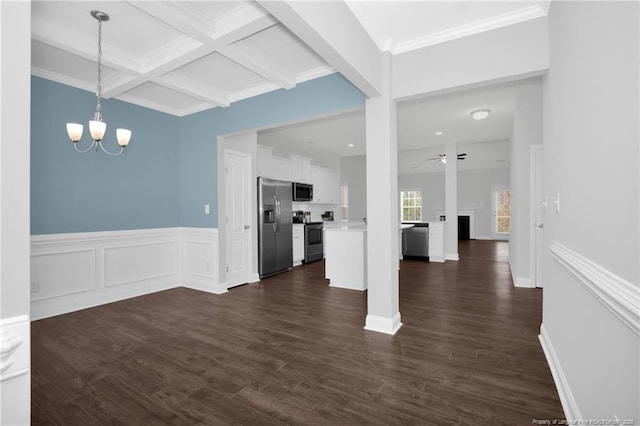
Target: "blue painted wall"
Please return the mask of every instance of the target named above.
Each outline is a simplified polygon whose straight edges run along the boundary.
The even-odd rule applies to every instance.
[[[84,125],[82,146],[89,146],[88,122],[95,110],[95,94],[32,76],[31,128],[31,234],[40,234],[170,227],[179,226],[179,118],[171,115],[112,99],[103,100],[103,113],[107,126],[105,144],[112,152],[118,149],[115,137],[115,127],[131,128],[133,135],[124,155],[114,157],[98,152],[76,153],[66,133],[66,122],[78,122]]]
[[[340,74],[335,74],[302,83],[289,90],[282,89],[234,103],[230,107],[212,109],[181,118],[180,127],[181,153],[180,158],[180,226],[214,228],[218,226],[217,207],[217,136],[247,130],[267,127],[357,107],[363,106],[366,96]],[[211,215],[204,215],[204,204],[211,204]]]
[[[94,152],[82,154],[75,152],[66,134],[65,122],[80,122],[86,126],[82,146],[89,142],[88,123],[95,109],[95,94],[32,76],[31,157],[31,234],[42,234],[156,228],[181,226],[214,228],[218,226],[217,209],[217,137],[224,134],[287,123],[292,121],[362,106],[366,97],[338,73],[300,84],[294,89],[276,91],[234,103],[230,107],[212,109],[180,118],[113,99],[103,100],[104,118],[108,125],[104,143],[112,150],[116,150],[115,126],[133,130],[131,142],[124,155],[116,157]],[[204,204],[211,204],[211,215],[204,215]]]

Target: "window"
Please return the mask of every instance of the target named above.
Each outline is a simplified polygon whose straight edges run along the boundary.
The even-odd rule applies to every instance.
[[[401,191],[401,222],[417,222],[422,220],[422,192],[418,190],[414,190],[410,191]]]
[[[503,235],[510,233],[510,189],[497,189],[496,192],[496,232]]]
[[[349,217],[349,212],[348,189],[348,185],[345,184],[340,186],[340,198],[342,218],[343,221],[348,221]]]

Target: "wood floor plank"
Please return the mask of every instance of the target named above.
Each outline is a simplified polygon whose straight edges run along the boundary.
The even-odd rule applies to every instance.
[[[448,425],[531,424],[532,419],[563,419],[563,415],[554,383],[537,337],[542,317],[542,289],[514,288],[509,270],[507,242],[470,241],[460,242],[460,261],[440,264],[420,261],[402,261],[400,273],[400,309],[404,326],[393,336],[364,330],[367,293],[328,287],[322,262],[315,262],[253,284],[237,287],[220,296],[180,287],[32,323],[32,351],[33,423],[62,425],[93,424],[217,424]]]

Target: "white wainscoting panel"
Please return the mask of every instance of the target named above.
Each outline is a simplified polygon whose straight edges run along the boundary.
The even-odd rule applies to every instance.
[[[39,235],[31,236],[31,319],[35,320],[180,286],[179,266],[180,228],[158,229]]]
[[[96,252],[94,248],[77,250],[71,249],[62,252],[46,251],[32,252],[31,259],[31,300],[39,300],[95,290],[96,286]]]
[[[178,240],[173,241],[145,242],[121,246],[104,247],[104,286],[108,287],[137,282],[178,274]]]
[[[31,319],[35,320],[180,286],[218,294],[227,292],[226,286],[219,284],[218,249],[218,229],[204,228],[163,228],[158,229],[41,235],[31,236]]]
[[[640,336],[640,287],[629,282],[602,267],[554,240],[549,248],[553,258],[593,294],[597,300],[607,308],[637,335]]]
[[[182,228],[182,246],[181,250],[182,258],[181,284],[186,287],[208,292],[219,294],[227,292],[227,288],[219,282],[219,238],[217,229],[201,228]]]

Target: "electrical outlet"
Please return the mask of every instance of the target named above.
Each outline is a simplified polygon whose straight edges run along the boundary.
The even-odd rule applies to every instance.
[[[30,292],[33,293],[38,293],[40,290],[40,285],[39,281],[35,280],[37,281],[31,281],[30,286]]]

